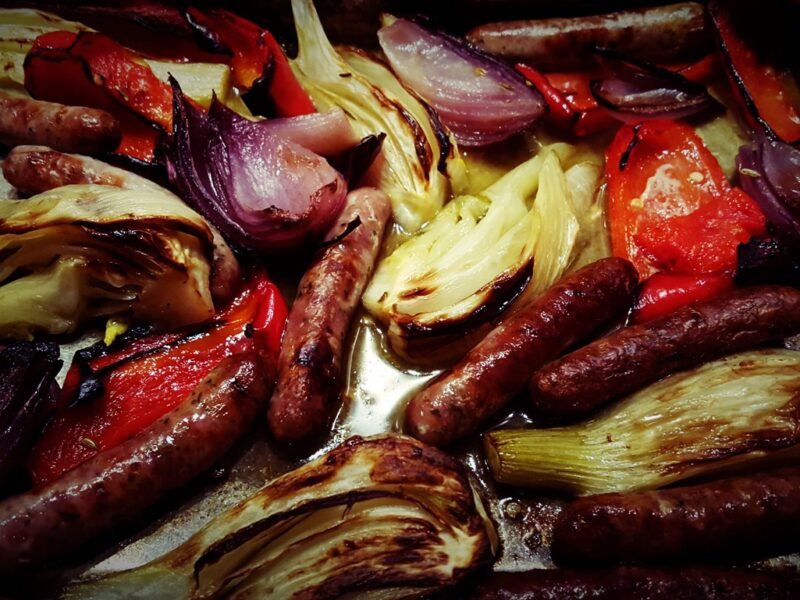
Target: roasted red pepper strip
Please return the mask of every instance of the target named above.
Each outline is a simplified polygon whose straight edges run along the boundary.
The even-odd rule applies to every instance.
[[[643,282],[633,309],[632,320],[635,323],[645,322],[665,315],[693,302],[710,298],[733,288],[733,277],[729,274],[704,274],[700,275],[682,274],[656,273]]]
[[[36,38],[25,60],[25,87],[34,98],[72,105],[93,107],[108,111],[120,120],[123,138],[115,152],[147,162],[151,161],[159,130],[171,131],[171,90],[166,83],[158,79],[146,63],[138,56],[102,34],[87,32],[77,33],[58,31],[44,34]]]
[[[626,125],[618,133],[606,153],[606,174],[609,195],[608,212],[613,254],[631,259],[643,279],[658,271],[689,274],[716,273],[731,273],[735,270],[737,245],[765,232],[765,218],[759,208],[744,192],[729,185],[719,164],[690,126],[671,120],[653,120],[634,126]]]
[[[83,385],[83,393],[92,396],[91,387],[96,395],[63,410],[51,421],[33,450],[30,461],[31,474],[36,485],[51,481],[98,452],[115,446],[128,439],[180,404],[201,380],[225,357],[238,352],[256,349],[261,354],[266,371],[273,377],[287,310],[278,289],[262,273],[255,276],[244,291],[212,321],[200,327],[146,337],[116,348],[112,345],[110,353],[83,360],[78,357],[71,366],[63,391],[64,398],[75,401]]]
[[[547,118],[557,127],[580,137],[591,135],[618,125],[617,121],[596,103],[589,89],[589,76],[584,73],[543,74],[529,66],[519,63],[515,68],[535,87],[543,94],[549,110]]]
[[[189,8],[186,13],[195,23],[205,29],[233,52],[233,57],[230,63],[236,85],[243,91],[248,90],[260,80],[266,77],[266,91],[278,117],[288,117],[314,113],[316,109],[305,91],[294,76],[282,48],[271,34],[255,24],[224,9],[209,9],[202,11],[196,8]]]
[[[777,65],[774,55],[778,52],[790,53],[795,41],[781,34],[782,18],[791,20],[793,15],[778,15],[769,2],[758,8],[742,4],[744,10],[736,11],[737,3],[712,2],[708,8],[716,30],[723,59],[735,94],[746,109],[745,114],[755,124],[789,144],[800,140],[800,108],[798,82],[792,77],[791,68]],[[791,36],[796,33],[796,22]]]

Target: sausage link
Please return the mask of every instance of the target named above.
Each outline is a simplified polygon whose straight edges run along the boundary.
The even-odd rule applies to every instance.
[[[133,173],[86,156],[64,153],[45,146],[17,146],[10,151],[2,163],[3,175],[8,182],[16,188],[27,194],[33,195],[66,185],[92,183],[130,189],[143,189],[156,188],[163,191],[161,187],[147,179]]]
[[[339,235],[358,217],[360,224],[342,239],[324,249],[303,277],[288,318],[279,360],[277,385],[269,404],[268,419],[270,429],[275,438],[284,442],[305,442],[322,433],[330,420],[331,412],[339,392],[344,340],[365,286],[371,274],[391,211],[391,205],[384,193],[372,188],[363,188],[349,193],[343,211],[328,237]]]
[[[25,98],[16,97],[0,92],[0,144],[11,146],[22,144],[32,144],[45,145],[62,151],[89,154],[108,152],[116,148],[121,138],[120,124],[114,116],[107,112],[99,109],[71,106]]]
[[[522,61],[544,70],[558,70],[581,69],[593,64],[592,56],[593,48],[597,46],[622,52],[646,61],[671,62],[695,56],[711,47],[703,6],[694,2],[686,2],[671,5],[624,11],[599,16],[499,22],[480,26],[468,32],[467,39],[489,53],[510,61]]]
[[[495,573],[483,579],[471,593],[467,595],[468,600],[559,600],[585,598],[596,600],[762,600],[789,600],[800,596],[800,575],[796,572],[770,571],[706,567],[661,568],[621,567],[605,571],[593,571],[562,569],[540,570],[510,573]]]
[[[608,258],[596,262],[568,276],[537,299],[500,324],[459,362],[411,400],[406,411],[406,427],[416,438],[435,446],[444,446],[472,432],[523,388],[531,373],[560,354],[567,348],[628,308],[637,282],[636,271],[628,261],[618,258]]]
[[[529,388],[532,401],[537,410],[549,415],[573,418],[583,416],[615,397],[634,391],[670,373],[695,366],[722,356],[795,334],[800,332],[800,291],[789,287],[763,286],[736,290],[686,307],[653,321],[625,328],[583,347],[544,367],[532,377]]]
[[[683,487],[625,494],[615,493],[580,498],[567,506],[559,515],[554,526],[552,549],[554,559],[562,563],[599,565],[604,564],[658,562],[695,559],[718,561],[727,558],[752,558],[766,551],[770,555],[800,549],[800,468],[793,467]]]
[[[41,565],[45,561],[66,556],[132,519],[154,504],[168,492],[181,486],[213,465],[249,426],[264,403],[268,392],[254,354],[240,354],[227,358],[202,381],[180,406],[129,440],[97,455],[50,484],[0,502],[0,575],[10,575],[25,567]]]

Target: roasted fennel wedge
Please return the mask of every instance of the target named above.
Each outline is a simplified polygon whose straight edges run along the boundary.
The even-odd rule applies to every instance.
[[[543,148],[537,155],[513,169],[480,193],[460,196],[448,203],[420,233],[408,239],[380,262],[363,298],[364,307],[379,321],[387,326],[390,345],[398,353],[412,360],[435,348],[440,354],[465,345],[464,332],[477,331],[528,284],[525,294],[531,297],[546,289],[569,270],[595,233],[603,235],[602,210],[595,202],[600,175],[600,163],[567,144],[552,144]]]
[[[422,104],[409,93],[400,92],[402,86],[388,69],[379,64],[370,65],[367,55],[354,56],[351,50],[346,51],[349,62],[330,44],[311,0],[292,0],[292,7],[298,39],[299,51],[291,66],[298,80],[308,93],[319,111],[338,107],[344,110],[360,137],[383,134],[382,158],[367,174],[367,182],[383,190],[392,200],[394,219],[406,232],[413,232],[434,216],[444,203],[450,192],[449,180],[439,169],[441,144],[436,135],[436,126]],[[446,152],[452,160],[461,161],[456,152]]]
[[[102,600],[121,599],[173,600],[203,598],[286,600],[294,598],[321,599],[347,597],[390,599],[417,597],[452,584],[475,567],[491,560],[495,534],[458,461],[409,437],[393,435],[370,438],[353,437],[325,455],[271,482],[255,495],[221,515],[178,548],[156,560],[138,568],[75,585],[67,590],[65,598]]]
[[[214,314],[210,281],[215,239],[206,221],[172,194],[155,186],[134,190],[101,185],[71,185],[53,189],[24,200],[0,200],[0,338],[28,339],[36,332],[55,334],[70,333],[88,319],[122,316],[173,326],[204,321]],[[226,260],[236,262],[228,248]]]
[[[547,429],[497,430],[485,435],[485,447],[493,475],[498,482],[529,487],[558,489],[581,495],[651,489],[689,478],[737,468],[749,463],[756,465],[800,457],[800,352],[780,349],[763,349],[735,354],[668,377],[630,396],[587,422],[572,426]]]

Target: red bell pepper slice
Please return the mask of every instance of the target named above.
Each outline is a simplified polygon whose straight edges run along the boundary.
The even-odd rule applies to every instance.
[[[768,3],[755,9],[748,5],[744,11],[735,11],[736,3],[711,2],[709,11],[716,30],[722,56],[735,94],[746,109],[745,113],[751,122],[788,143],[800,142],[800,90],[789,66],[791,59],[786,58],[787,67],[779,65],[775,55],[779,52],[793,52],[794,41],[781,34],[782,19],[792,19],[791,14],[784,16],[771,9]]]
[[[658,271],[689,274],[714,273],[731,273],[735,270],[737,245],[765,232],[765,217],[755,202],[739,189],[730,186],[719,164],[690,126],[671,120],[653,120],[634,126],[626,125],[618,133],[606,153],[606,174],[609,195],[608,212],[613,254],[630,259],[643,279]]]
[[[213,320],[202,326],[149,336],[107,349],[99,343],[100,354],[82,359],[80,352],[70,367],[62,393],[65,402],[73,402],[93,387],[97,395],[62,410],[49,424],[33,450],[29,463],[33,481],[37,484],[49,482],[75,467],[98,452],[122,443],[180,404],[196,386],[223,358],[238,352],[256,350],[262,358],[262,366],[269,377],[274,378],[287,309],[277,288],[260,272],[230,305]]]
[[[168,85],[156,77],[150,68],[134,53],[101,34],[86,32],[75,33],[63,31],[45,33],[36,39],[24,61],[25,87],[34,98],[71,105],[99,108],[108,111],[120,120],[123,138],[115,152],[150,163],[160,130],[171,131],[172,113],[172,93]]]
[[[556,89],[549,81],[546,76],[530,66],[520,63],[518,63],[515,67],[518,72],[543,95],[545,101],[548,107],[548,118],[557,125],[563,128],[571,128],[577,118],[577,112],[571,105],[559,90]]]
[[[191,7],[187,10],[188,16],[199,26],[213,35],[225,46],[231,49],[233,56],[230,63],[235,83],[242,91],[251,89],[261,78],[266,78],[266,91],[278,117],[288,117],[314,113],[316,110],[308,95],[296,79],[281,46],[270,33],[255,24],[224,9],[208,9],[204,11]]]
[[[699,275],[687,274],[656,273],[643,282],[633,309],[632,322],[641,323],[663,316],[691,303],[713,297],[733,288],[734,282],[732,275],[726,273],[720,274],[703,274]]]

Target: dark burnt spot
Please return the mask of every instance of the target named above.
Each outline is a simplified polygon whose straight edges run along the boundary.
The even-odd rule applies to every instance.
[[[418,552],[412,551],[408,552],[398,552],[389,554],[383,557],[381,564],[390,566],[394,565],[411,564],[424,562],[427,558]]]
[[[412,289],[404,291],[399,295],[399,299],[404,300],[420,297],[432,294],[436,291],[436,288],[428,287],[417,287]]]

